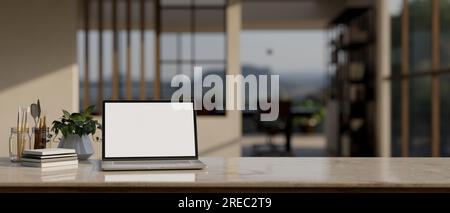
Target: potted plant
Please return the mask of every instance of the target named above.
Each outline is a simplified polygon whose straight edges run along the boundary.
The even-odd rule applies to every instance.
[[[94,152],[92,145],[92,141],[89,135],[94,135],[97,129],[101,129],[101,125],[97,121],[93,119],[92,113],[94,109],[94,106],[89,106],[84,112],[78,113],[70,113],[64,109],[62,119],[53,121],[52,126],[52,132],[53,130],[57,136],[60,131],[63,136],[58,144],[58,148],[68,148],[75,149],[79,160],[85,160],[89,158]]]

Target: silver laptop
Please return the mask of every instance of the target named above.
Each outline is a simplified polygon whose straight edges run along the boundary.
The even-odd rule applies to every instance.
[[[154,170],[177,169],[202,169],[206,167],[205,164],[198,160],[197,136],[196,127],[196,118],[194,108],[194,102],[146,101],[103,101],[103,139],[102,164],[101,166],[103,170]]]

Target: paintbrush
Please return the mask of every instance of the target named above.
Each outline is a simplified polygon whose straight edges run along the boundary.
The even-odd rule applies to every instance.
[[[42,137],[41,139],[44,147],[48,146],[47,145],[47,133],[48,135],[46,123],[46,118],[45,113],[42,119],[42,124],[41,128],[42,130],[41,135],[42,133]]]
[[[28,122],[27,121],[28,115],[30,111],[30,107],[27,107],[25,113],[25,129],[24,129],[25,131],[28,127]]]
[[[22,132],[24,120],[23,112],[23,108],[21,107],[19,107],[18,110],[18,119],[17,136],[17,149],[15,154],[17,155],[17,160],[20,160],[21,156],[21,151],[20,153],[21,147],[21,146],[23,139]]]
[[[39,122],[41,119],[41,110],[42,112],[41,108],[40,101],[38,98],[37,103],[37,114]]]
[[[25,127],[26,111],[24,107],[21,110],[22,114],[21,123],[21,127],[19,131],[20,133],[20,140],[18,152],[18,158],[21,159],[22,155],[23,144],[25,141],[24,135]]]
[[[21,125],[20,121],[21,107],[18,107],[17,120],[16,135],[17,133],[17,149],[16,153],[13,154],[16,154],[17,160],[19,159],[19,153],[21,140],[20,129]]]
[[[19,160],[22,156],[23,152],[25,148],[26,138],[28,125],[27,120],[27,116],[29,112],[30,108],[28,107],[23,107],[22,110],[22,121],[20,133],[20,140],[18,152]]]
[[[23,132],[25,128],[25,115],[26,111],[24,107],[22,109],[21,127],[21,132]]]
[[[20,107],[18,108],[17,117],[17,125],[16,123],[17,127],[16,125],[16,131],[18,131],[20,126]]]

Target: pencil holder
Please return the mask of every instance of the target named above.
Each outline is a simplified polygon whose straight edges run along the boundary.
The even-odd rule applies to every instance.
[[[24,150],[29,149],[31,149],[31,138],[29,132],[29,128],[20,129],[18,130],[17,128],[13,127],[11,130],[9,141],[9,156],[11,161],[16,162],[20,161],[22,157]]]
[[[39,128],[33,127],[32,130],[32,135],[33,133],[32,140],[33,148],[36,149],[42,149],[47,148],[47,142],[49,142],[49,131],[50,131],[48,127],[44,128]]]

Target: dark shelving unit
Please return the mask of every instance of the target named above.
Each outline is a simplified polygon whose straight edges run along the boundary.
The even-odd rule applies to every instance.
[[[329,39],[330,61],[328,74],[330,74],[330,98],[338,103],[337,117],[339,124],[337,143],[337,156],[374,156],[375,154],[375,90],[375,44],[374,30],[375,20],[373,8],[346,8],[331,21],[329,25]]]
[[[345,24],[350,22],[356,18],[367,13],[367,12],[372,9],[365,7],[350,7],[352,8],[347,8],[345,9],[337,16],[330,22],[331,27],[332,26],[340,24]]]

